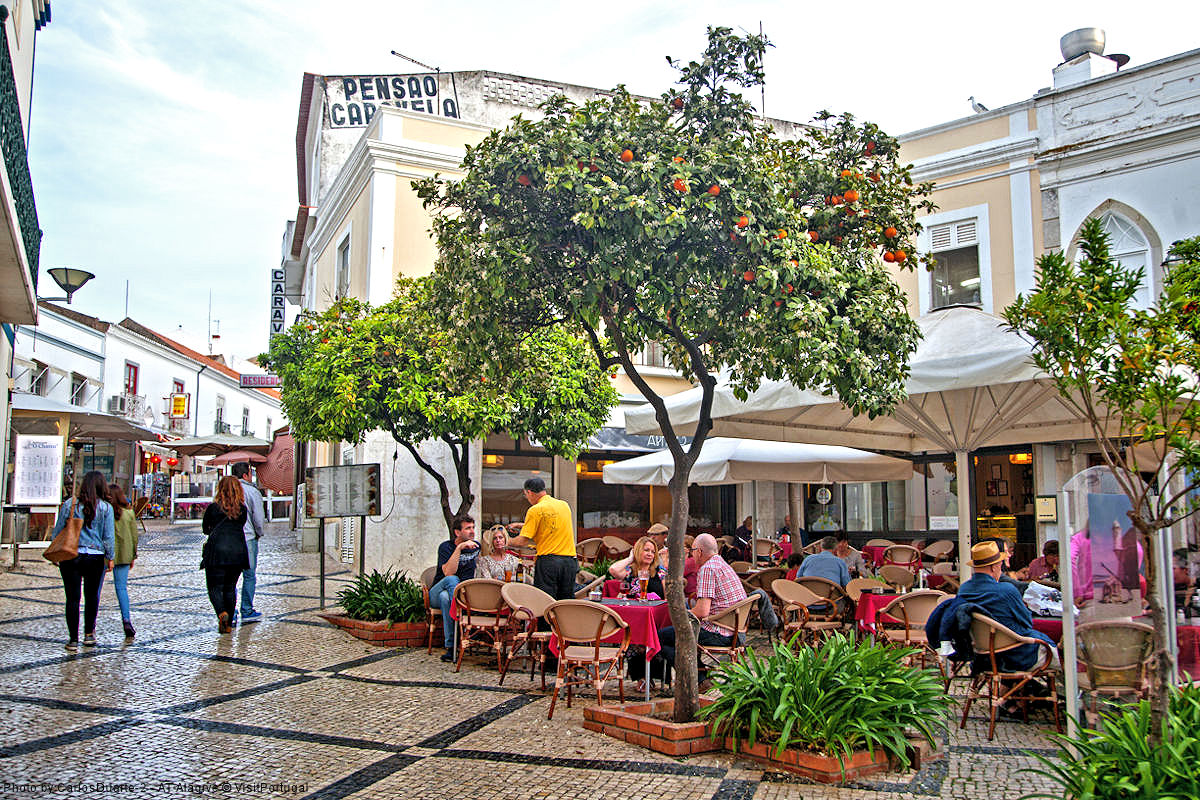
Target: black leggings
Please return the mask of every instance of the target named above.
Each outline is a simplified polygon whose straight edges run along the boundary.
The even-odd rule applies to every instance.
[[[240,569],[215,566],[206,568],[206,583],[211,604],[218,615],[223,611],[229,614],[231,620],[235,610],[237,581],[242,574]]]
[[[94,634],[100,596],[106,563],[104,555],[84,553],[73,559],[61,562],[59,566],[64,586],[66,603],[65,614],[70,641],[78,641],[79,615],[82,581],[84,608],[84,634]]]

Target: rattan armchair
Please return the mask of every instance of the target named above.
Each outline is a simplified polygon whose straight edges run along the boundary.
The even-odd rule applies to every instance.
[[[455,590],[454,597],[458,612],[458,644],[455,671],[460,671],[462,659],[468,647],[474,644],[483,646],[496,653],[498,664],[503,664],[506,618],[503,612],[505,608],[500,591],[505,582],[488,579],[471,579],[458,584]]]
[[[988,741],[993,740],[999,707],[1010,700],[1019,704],[1026,716],[1029,702],[1046,698],[1033,692],[1032,682],[1042,679],[1048,686],[1056,728],[1061,733],[1062,727],[1057,694],[1057,674],[1061,669],[1057,663],[1053,647],[1041,638],[1022,636],[986,615],[976,613],[972,615],[971,636],[973,649],[977,656],[984,656],[984,666],[973,677],[965,699],[960,728],[964,728],[973,700],[981,699],[986,689],[989,706],[989,720]],[[1036,644],[1039,648],[1039,656],[1034,666],[1025,670],[1001,670],[997,656],[1026,644]]]
[[[583,600],[565,600],[552,603],[544,612],[558,645],[558,667],[553,694],[547,718],[551,719],[561,688],[567,689],[567,708],[571,705],[574,686],[591,684],[595,688],[598,706],[603,704],[603,685],[615,672],[618,683],[620,700],[624,703],[624,656],[629,644],[630,637],[628,624],[616,613],[603,605]],[[616,644],[604,641],[621,633],[620,641]]]
[[[511,611],[506,628],[505,658],[501,661],[499,684],[502,685],[511,662],[517,659],[525,659],[531,662],[530,681],[539,665],[541,673],[541,688],[545,690],[545,674],[546,652],[551,634],[550,630],[539,630],[539,622],[544,619],[546,609],[555,602],[554,598],[545,592],[533,586],[519,583],[505,583],[500,590],[501,599]]]

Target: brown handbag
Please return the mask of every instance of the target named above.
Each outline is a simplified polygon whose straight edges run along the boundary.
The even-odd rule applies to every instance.
[[[43,557],[49,561],[57,564],[77,557],[83,520],[73,516],[76,508],[76,501],[73,497],[71,509],[61,531],[54,538],[43,552]]]

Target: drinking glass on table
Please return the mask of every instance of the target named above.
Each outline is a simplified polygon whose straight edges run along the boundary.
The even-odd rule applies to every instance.
[[[511,569],[504,569],[504,582],[511,582],[513,579],[513,573]]]
[[[639,582],[640,598],[644,600],[648,595],[648,585],[649,577],[639,577]]]

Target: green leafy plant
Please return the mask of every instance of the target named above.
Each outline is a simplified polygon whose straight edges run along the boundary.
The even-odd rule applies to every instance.
[[[366,575],[359,575],[351,586],[340,591],[336,599],[349,617],[366,621],[417,622],[426,619],[421,588],[419,584],[403,572],[397,573],[390,570],[381,573],[376,570]]]
[[[905,658],[916,651],[873,643],[857,643],[838,633],[816,646],[793,648],[778,642],[768,656],[759,656],[749,649],[742,662],[721,664],[711,676],[721,694],[715,702],[701,710],[698,716],[714,721],[713,736],[727,736],[754,744],[759,741],[773,745],[777,756],[789,747],[837,757],[844,768],[846,758],[858,750],[881,750],[904,769],[908,768],[907,737],[913,732],[935,746],[935,736],[944,728],[952,701],[946,694],[936,670],[905,665]]]
[[[1054,759],[1035,754],[1043,767],[1026,770],[1046,777],[1060,787],[1060,792],[1028,794],[1023,798],[1073,798],[1077,800],[1132,800],[1144,798],[1163,800],[1193,800],[1200,795],[1200,774],[1196,770],[1200,757],[1200,688],[1188,686],[1171,693],[1160,733],[1161,746],[1152,744],[1151,729],[1154,723],[1150,704],[1147,700],[1117,710],[1102,712],[1102,730],[1083,730],[1074,736],[1054,735],[1059,752]]]

